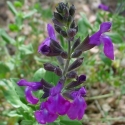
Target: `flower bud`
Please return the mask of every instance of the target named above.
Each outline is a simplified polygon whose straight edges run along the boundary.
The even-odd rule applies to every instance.
[[[63,9],[68,5],[66,4],[65,4],[62,2],[60,2],[56,8],[56,9],[59,13],[63,13]]]
[[[54,40],[50,38],[51,40],[50,46],[51,50],[51,52],[56,53],[58,55],[60,55],[61,52],[63,52],[63,50],[59,43]]]
[[[82,43],[78,45],[75,50],[80,50],[83,51],[81,52],[86,51],[94,47],[96,45],[92,44],[89,43],[90,39],[89,41],[89,36],[88,36],[83,40],[85,41],[81,42]]]
[[[54,71],[55,67],[55,66],[49,63],[45,63],[44,65],[44,69],[48,71]]]
[[[69,16],[69,11],[68,7],[66,7],[63,9],[63,13],[64,17],[68,18]]]
[[[54,12],[54,15],[55,19],[56,19],[61,22],[63,21],[63,17],[58,13]]]
[[[42,78],[41,82],[44,87],[49,88],[53,87],[53,85],[47,82],[43,79]]]
[[[84,75],[80,75],[77,79],[76,81],[73,81],[66,86],[66,89],[70,89],[80,85],[81,84],[86,80],[86,76]]]
[[[82,53],[82,51],[81,50],[77,50],[75,51],[74,51],[71,57],[74,58],[75,58],[79,57]]]
[[[64,31],[60,31],[60,33],[63,37],[67,37],[67,33]]]
[[[68,20],[67,20],[69,24],[73,21],[72,15],[71,17],[69,14]]]
[[[67,79],[68,78],[77,78],[77,73],[74,71],[72,71],[66,74]]]
[[[60,54],[62,58],[67,59],[68,57],[68,56],[67,52],[63,51],[64,52],[60,52],[62,53]]]
[[[78,31],[78,26],[75,27],[76,31],[77,33]]]
[[[78,67],[82,64],[83,60],[83,58],[79,58],[77,59],[69,66],[68,71],[70,71]]]
[[[76,29],[71,28],[71,29],[68,30],[68,35],[71,39],[72,38],[76,35]]]
[[[73,4],[71,7],[70,5],[69,14],[72,16],[74,16],[75,12],[75,6]]]
[[[60,34],[60,33],[62,30],[60,26],[56,25],[54,25],[55,30]]]
[[[53,18],[52,20],[54,24],[59,26],[63,26],[63,23],[58,21],[57,19]]]
[[[70,26],[70,28],[75,28],[75,21],[73,20]]]
[[[80,44],[80,38],[78,38],[74,43],[72,47],[72,51],[73,50]]]
[[[51,44],[52,46],[61,50],[63,50],[59,43],[54,40],[50,38],[51,40]]]
[[[62,76],[62,70],[58,67],[57,67],[54,69],[54,73],[59,76]]]

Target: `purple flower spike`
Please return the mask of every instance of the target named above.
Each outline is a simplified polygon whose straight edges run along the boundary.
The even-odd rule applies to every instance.
[[[109,37],[105,35],[101,35],[101,38],[100,38],[102,42],[104,45],[104,49],[103,50],[106,56],[112,60],[114,60],[114,48],[111,40],[110,37]]]
[[[57,85],[58,86],[53,87],[50,92],[51,95],[50,96],[47,101],[47,107],[48,111],[52,113],[56,113],[60,115],[62,115],[66,114],[68,109],[69,109],[70,105],[70,102],[67,100],[60,94],[62,89],[62,83],[59,82]]]
[[[48,24],[47,27],[49,37],[46,38],[40,45],[38,49],[38,52],[44,54],[45,55],[49,55],[50,51],[51,53],[50,45],[51,39],[55,40],[56,42],[56,38],[54,30],[51,24]]]
[[[53,122],[57,119],[58,115],[57,114],[48,112],[48,110],[46,108],[46,102],[43,102],[40,107],[40,110],[35,111],[34,116],[35,114],[35,117],[38,122],[38,123],[43,124],[44,124],[48,123]]]
[[[37,104],[39,100],[38,98],[34,97],[32,93],[32,89],[30,87],[26,87],[25,91],[26,99],[29,103],[33,104]]]
[[[111,22],[103,22],[100,26],[100,27],[99,31],[98,31],[91,36],[90,39],[89,44],[93,44],[93,45],[97,46],[103,43],[104,47],[104,54],[109,58],[112,60],[114,60],[114,52],[113,45],[111,39],[107,36],[102,33],[104,33],[109,31],[111,27]]]
[[[67,113],[68,117],[72,120],[76,119],[81,120],[84,114],[85,110],[87,106],[85,101],[83,97],[82,96],[83,93],[86,93],[84,88],[81,88],[79,91],[72,93],[72,95],[74,99],[74,101],[72,102],[70,107]]]
[[[106,11],[110,11],[109,7],[103,4],[101,4],[97,7],[100,9]]]

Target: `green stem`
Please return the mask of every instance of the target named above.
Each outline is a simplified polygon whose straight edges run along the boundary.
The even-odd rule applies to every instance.
[[[64,77],[67,71],[69,64],[70,60],[71,50],[70,39],[68,42],[68,58],[65,65],[63,72],[63,75],[62,76]]]

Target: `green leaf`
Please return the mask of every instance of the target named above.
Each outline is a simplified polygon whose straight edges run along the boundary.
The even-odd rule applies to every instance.
[[[7,3],[11,12],[16,16],[18,13],[13,5],[10,1],[7,1]]]
[[[3,39],[6,43],[15,44],[17,42],[12,38],[2,29],[0,29],[0,34]]]
[[[20,52],[25,55],[32,54],[34,52],[33,49],[31,42],[30,44],[26,45],[21,45],[19,48]]]
[[[14,4],[15,7],[20,7],[20,8],[24,5],[19,1],[15,1]]]
[[[26,19],[30,17],[37,12],[37,10],[33,10],[28,13],[24,14],[23,19]]]
[[[60,77],[56,75],[56,74],[52,72],[46,71],[44,79],[48,82],[54,84],[52,85],[56,85],[59,80]]]
[[[0,63],[0,78],[4,78],[6,75],[10,70],[9,68],[5,63],[1,62]]]
[[[22,122],[21,120],[21,125],[33,125],[33,122],[35,121],[29,120],[23,120]]]
[[[121,85],[120,89],[121,87],[121,94],[123,94],[124,96],[125,92],[125,84]]]
[[[79,121],[75,120],[62,120],[60,121],[61,125],[81,125],[83,124]]]
[[[44,68],[39,68],[41,69],[38,69],[35,73],[33,77],[33,81],[39,81],[43,78],[44,78],[46,72]]]
[[[6,91],[3,91],[3,93],[6,99],[13,107],[17,108],[22,107],[25,111],[29,111],[30,110],[28,106],[21,102],[21,101],[15,90],[15,88],[13,84],[16,84],[14,83],[9,80],[3,80],[4,83],[6,88]]]
[[[80,121],[76,120],[71,120],[65,115],[63,116],[58,117],[60,118],[60,125],[82,125],[82,123]]]
[[[107,33],[109,37],[110,36],[112,40],[112,42],[117,44],[118,43],[123,43],[123,41],[121,37],[118,33]]]
[[[87,20],[87,18],[85,14],[81,13],[83,23],[89,28],[92,29],[91,23],[90,25],[88,18]]]
[[[25,96],[23,87],[18,86],[17,83],[19,79],[15,78],[11,78],[10,81],[12,82],[16,92],[20,99],[25,99]]]
[[[23,117],[23,115],[18,114],[16,110],[12,111],[10,111],[7,115],[10,117]]]
[[[101,60],[106,64],[109,66],[111,66],[112,62],[109,58],[107,58],[102,52],[100,55]]]
[[[15,24],[9,24],[9,29],[12,31],[18,31],[19,29],[17,25]]]

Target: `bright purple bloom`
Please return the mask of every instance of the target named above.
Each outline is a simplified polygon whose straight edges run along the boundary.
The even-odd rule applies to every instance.
[[[83,97],[82,96],[86,94],[86,91],[84,87],[83,87],[78,91],[72,92],[71,94],[74,99],[73,102],[72,102],[70,107],[67,113],[68,117],[72,120],[76,119],[81,120],[85,112],[85,110],[87,106],[87,105]]]
[[[56,42],[56,36],[53,28],[51,24],[48,24],[47,27],[47,29],[49,37],[46,38],[40,45],[38,49],[38,52],[44,54],[44,55],[48,55],[49,54],[51,50],[50,49],[50,45],[51,39],[55,40]]]
[[[49,112],[46,107],[46,102],[42,102],[40,108],[40,110],[35,111],[34,116],[35,114],[35,117],[38,122],[38,123],[43,124],[44,124],[48,123],[53,122],[57,119],[58,115],[54,113]]]
[[[100,9],[104,10],[105,11],[109,11],[110,10],[109,7],[103,4],[101,4],[97,7]]]
[[[113,44],[110,38],[111,37],[107,37],[109,36],[102,34],[109,31],[111,27],[111,22],[103,22],[100,26],[100,27],[99,31],[98,31],[91,36],[90,38],[90,42],[88,43],[99,46],[101,44],[105,45],[104,46],[104,54],[109,58],[112,60],[114,60],[114,51]]]
[[[58,113],[56,114],[62,115],[66,114],[70,106],[70,102],[64,98],[61,94],[61,91],[63,87],[63,85],[60,81],[55,87],[51,88],[50,93],[50,95],[48,99],[46,105],[47,103],[47,108],[49,112],[54,113]]]
[[[16,83],[20,86],[26,86],[25,93],[26,99],[29,103],[33,104],[37,104],[39,100],[39,99],[35,97],[32,93],[32,91],[36,91],[42,89],[43,87],[42,83],[40,82],[28,82],[27,80],[23,79],[20,80]]]

